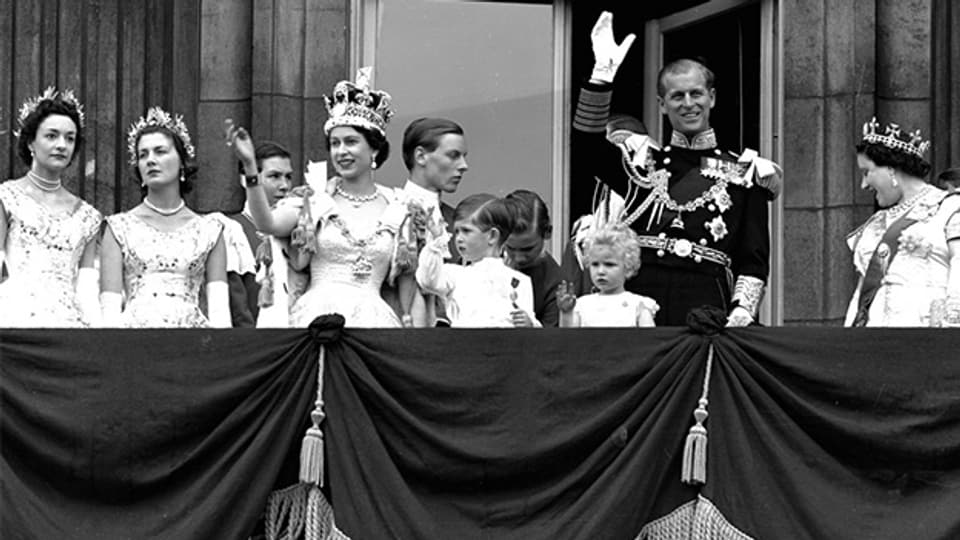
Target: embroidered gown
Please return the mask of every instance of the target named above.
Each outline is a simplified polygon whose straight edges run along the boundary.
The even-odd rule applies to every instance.
[[[6,264],[9,274],[8,279],[0,284],[0,327],[78,327],[85,326],[76,297],[76,281],[81,257],[86,246],[98,234],[102,218],[101,214],[82,199],[67,213],[55,213],[34,199],[17,182],[0,183],[0,199],[6,212],[8,229],[5,247],[7,255]]]
[[[381,295],[381,288],[390,275],[393,267],[397,233],[406,215],[407,208],[402,196],[394,190],[378,186],[379,190],[390,202],[374,227],[349,224],[342,218],[336,201],[325,191],[310,196],[310,209],[317,225],[315,236],[315,249],[309,265],[309,284],[305,292],[295,300],[290,309],[291,325],[298,327],[308,326],[316,316],[338,312],[343,316],[347,327],[401,327],[401,321],[394,310]]]
[[[887,267],[868,312],[867,326],[890,327],[917,327],[940,326],[936,314],[930,316],[936,304],[946,299],[950,267],[949,240],[960,238],[960,195],[950,195],[939,189],[928,187],[915,203],[907,207],[895,207],[878,211],[862,226],[848,236],[847,242],[853,253],[853,262],[860,279],[849,305],[845,325],[852,325],[858,309],[860,294],[864,284],[864,277],[871,260],[888,228],[904,215],[915,222],[908,226],[899,234],[897,252],[887,263]]]
[[[161,231],[130,212],[109,216],[107,221],[121,248],[123,261],[125,304],[121,317],[121,326],[146,328],[209,327],[209,321],[200,309],[199,300],[200,287],[205,283],[207,258],[220,237],[223,226],[214,215],[198,216],[174,231]]]

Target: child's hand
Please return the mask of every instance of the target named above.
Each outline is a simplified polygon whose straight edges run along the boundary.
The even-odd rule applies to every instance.
[[[530,328],[534,326],[533,322],[530,317],[528,313],[520,309],[516,309],[511,312],[512,322],[515,328],[516,327]]]
[[[567,313],[573,310],[576,304],[576,297],[574,293],[573,285],[565,281],[561,281],[557,288],[556,293],[557,307],[562,312]]]

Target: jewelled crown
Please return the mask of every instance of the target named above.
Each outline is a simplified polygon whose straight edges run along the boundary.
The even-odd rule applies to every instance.
[[[148,110],[147,115],[138,119],[131,127],[127,136],[129,161],[130,165],[137,166],[137,142],[142,131],[149,127],[157,126],[166,128],[180,139],[189,158],[195,159],[195,150],[184,122],[181,115],[174,116],[165,111],[160,107],[153,107]]]
[[[881,134],[879,122],[874,118],[863,125],[863,142],[882,145],[894,150],[909,153],[922,159],[931,142],[923,140],[919,129],[911,133],[902,131],[898,124],[891,123],[886,126]]]
[[[79,128],[82,129],[85,124],[85,115],[82,106],[72,90],[57,91],[53,86],[45,88],[43,93],[27,100],[20,106],[18,117],[18,128],[14,133],[18,138],[24,126],[28,117],[35,112],[41,103],[45,101],[61,101],[71,106],[76,109],[80,123]]]
[[[328,135],[333,128],[340,126],[357,126],[377,131],[385,135],[385,127],[394,114],[391,105],[391,97],[387,92],[370,89],[370,81],[371,67],[365,67],[358,71],[356,83],[348,81],[341,81],[336,84],[333,91],[332,97],[324,96],[326,107],[329,114],[329,118],[324,125],[324,133]]]

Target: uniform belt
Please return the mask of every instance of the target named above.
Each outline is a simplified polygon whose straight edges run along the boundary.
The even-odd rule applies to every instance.
[[[641,248],[648,248],[657,250],[657,255],[662,258],[667,252],[682,258],[688,258],[698,263],[704,261],[708,261],[729,268],[731,264],[729,256],[722,251],[697,244],[685,239],[678,239],[666,237],[664,233],[659,236],[640,235],[639,239]]]

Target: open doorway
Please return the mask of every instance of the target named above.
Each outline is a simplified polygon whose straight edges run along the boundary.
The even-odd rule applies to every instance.
[[[716,130],[719,147],[739,152],[745,148],[758,149],[760,140],[760,3],[753,3],[708,19],[693,22],[689,25],[663,32],[662,55],[664,64],[679,58],[691,58],[699,60],[710,68],[716,76],[715,87],[717,94],[717,101],[710,117],[711,125]],[[669,140],[670,128],[668,122],[662,122],[662,140]]]

